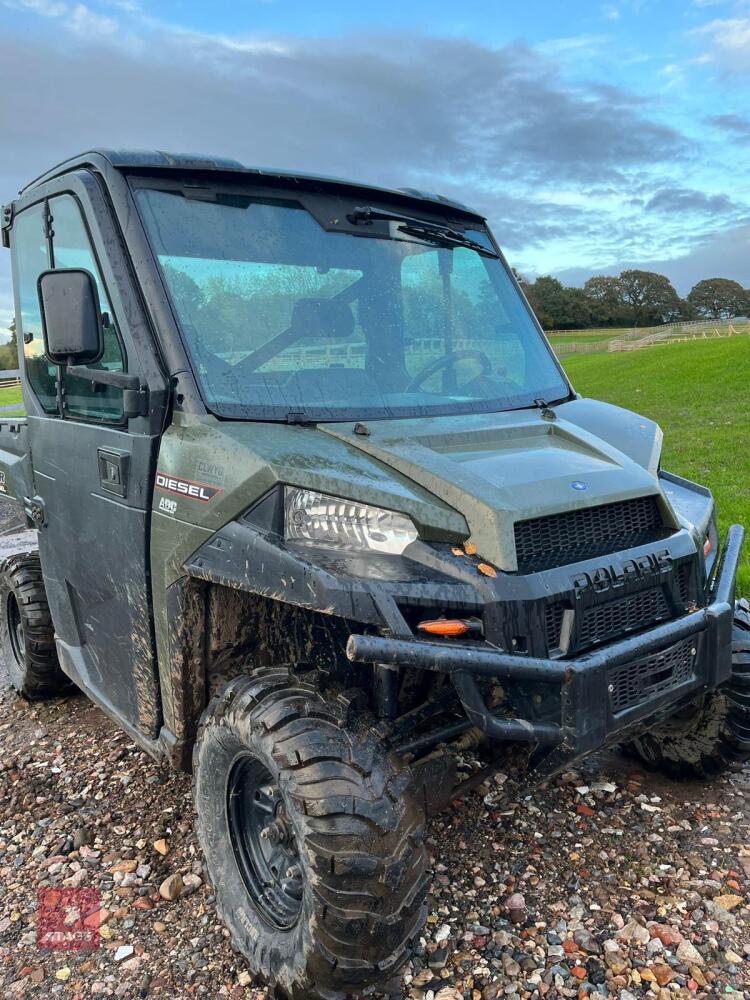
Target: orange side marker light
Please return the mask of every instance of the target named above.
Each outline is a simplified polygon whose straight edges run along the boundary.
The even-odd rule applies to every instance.
[[[470,631],[470,625],[463,621],[457,620],[440,619],[438,620],[430,620],[422,622],[417,625],[418,629],[429,634],[447,637],[454,637],[462,635]]]

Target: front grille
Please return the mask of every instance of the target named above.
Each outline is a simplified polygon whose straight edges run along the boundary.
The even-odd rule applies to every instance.
[[[608,681],[612,711],[616,713],[621,712],[657,695],[670,690],[691,679],[693,675],[695,656],[694,638],[688,638],[660,652],[636,661],[612,669],[608,676]]]
[[[656,587],[612,601],[606,604],[591,607],[583,612],[577,638],[579,647],[595,645],[609,639],[617,638],[635,630],[649,627],[660,621],[670,617],[670,609],[661,587]]]
[[[526,573],[568,564],[658,540],[667,535],[655,495],[648,496],[517,522],[515,526],[515,544],[519,572]]]

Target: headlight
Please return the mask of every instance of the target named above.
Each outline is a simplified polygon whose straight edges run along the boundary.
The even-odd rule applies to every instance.
[[[284,531],[286,540],[306,544],[394,554],[400,554],[419,536],[411,520],[402,514],[308,490],[286,486],[284,497]]]

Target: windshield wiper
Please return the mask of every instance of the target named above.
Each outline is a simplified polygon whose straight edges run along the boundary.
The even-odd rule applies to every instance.
[[[447,225],[371,207],[357,207],[346,217],[353,225],[369,225],[376,221],[392,221],[398,223],[399,232],[447,247],[463,247],[474,251],[483,256],[498,259],[499,255],[492,249],[468,237],[463,233]]]
[[[553,421],[557,419],[557,415],[552,407],[568,401],[572,398],[569,392],[568,395],[549,401],[542,398],[536,398],[530,403],[523,406],[513,408],[513,410],[540,409],[541,415],[544,419]]]

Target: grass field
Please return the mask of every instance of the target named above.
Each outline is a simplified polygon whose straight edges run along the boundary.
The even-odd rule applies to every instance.
[[[23,406],[21,395],[21,386],[9,386],[0,388],[0,407],[10,406],[13,405],[15,409],[7,411],[0,411],[0,418],[16,415],[21,415],[25,412]]]
[[[590,397],[603,399],[636,411],[657,421],[664,431],[663,467],[710,487],[716,499],[720,529],[724,530],[729,523],[738,522],[750,527],[750,341],[742,336],[734,339],[679,343],[645,349],[633,353],[572,356],[564,359],[564,366],[578,392]],[[750,594],[750,563],[747,550],[740,574],[740,590],[745,595]]]

